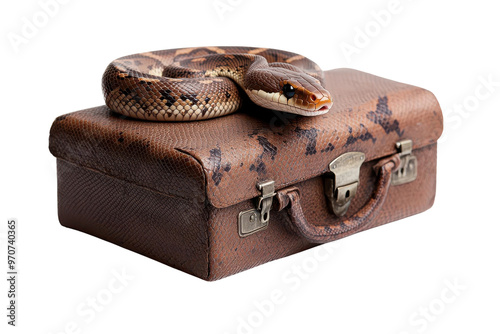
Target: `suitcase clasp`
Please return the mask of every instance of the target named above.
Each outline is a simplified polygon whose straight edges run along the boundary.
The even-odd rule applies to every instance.
[[[414,181],[417,177],[417,161],[416,157],[412,153],[412,140],[407,139],[396,143],[396,147],[400,153],[401,163],[400,168],[393,173],[391,180],[391,185],[399,185],[407,183]]]
[[[261,191],[261,196],[258,196],[256,208],[239,213],[238,222],[238,232],[240,237],[244,237],[266,228],[269,224],[270,212],[272,206],[273,198],[275,195],[275,182],[271,180],[271,181],[262,182],[257,184],[257,188]]]
[[[325,194],[327,198],[327,202],[330,209],[333,213],[339,217],[345,215],[348,209],[350,204],[356,193],[359,182],[359,176],[360,168],[365,159],[365,154],[361,152],[349,152],[338,157],[329,164],[330,173],[325,176]]]

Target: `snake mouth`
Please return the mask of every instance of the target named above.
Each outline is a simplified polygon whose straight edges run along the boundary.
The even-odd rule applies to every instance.
[[[333,103],[331,99],[329,98],[325,98],[324,100],[318,103],[318,106],[317,106],[315,111],[319,114],[321,114],[325,113],[329,111],[333,105]]]
[[[266,108],[290,113],[305,116],[315,116],[327,113],[329,111],[333,104],[330,96],[324,96],[320,98],[316,98],[313,100],[301,100],[299,104],[293,99],[286,99],[283,94],[276,92],[270,93],[259,90],[251,90],[246,92],[251,100],[255,103]]]

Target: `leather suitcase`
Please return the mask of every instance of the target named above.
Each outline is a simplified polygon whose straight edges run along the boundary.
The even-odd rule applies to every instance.
[[[435,198],[437,140],[442,133],[443,119],[438,102],[430,91],[349,69],[326,71],[326,87],[332,94],[334,105],[328,114],[315,117],[301,117],[264,109],[248,104],[239,112],[224,117],[198,122],[164,123],[133,120],[113,113],[103,106],[63,115],[54,120],[50,134],[50,150],[57,159],[59,220],[62,225],[96,236],[206,280],[216,280],[300,251],[421,212],[431,207]]]

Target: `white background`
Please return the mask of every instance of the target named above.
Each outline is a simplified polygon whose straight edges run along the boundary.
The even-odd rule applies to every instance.
[[[202,1],[127,1],[67,0],[45,21],[39,1],[3,1],[0,8],[1,36],[1,147],[0,268],[5,268],[5,228],[8,217],[19,219],[19,327],[6,326],[6,280],[0,284],[1,333],[338,333],[498,333],[500,308],[499,267],[500,242],[498,149],[500,93],[500,54],[498,9],[491,0],[461,1],[401,0],[395,11],[389,0],[335,1],[206,0]],[[438,97],[445,115],[445,131],[439,146],[437,197],[433,208],[425,213],[265,265],[211,284],[96,238],[60,226],[57,219],[55,158],[47,151],[50,124],[57,115],[103,104],[100,82],[103,70],[112,59],[132,53],[178,47],[206,45],[246,45],[278,48],[301,53],[315,60],[323,69],[350,67],[429,89]],[[24,20],[42,25],[37,32],[23,37]],[[94,312],[87,303],[94,297],[106,304]],[[381,25],[375,19],[374,13],[393,10]],[[114,276],[124,270],[129,277],[125,283],[114,282]],[[349,45],[357,51],[349,56],[341,50]],[[361,41],[359,31],[368,30],[370,37]],[[280,301],[268,302],[275,294],[281,294]],[[496,84],[487,88],[482,81],[493,80]],[[298,268],[308,275],[298,276],[292,268]],[[24,38],[18,46],[10,40]],[[264,311],[255,305],[266,305]]]

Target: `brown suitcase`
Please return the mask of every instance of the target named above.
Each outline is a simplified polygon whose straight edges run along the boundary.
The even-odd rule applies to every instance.
[[[216,280],[311,247],[421,212],[431,207],[435,198],[437,140],[442,132],[443,120],[437,100],[430,91],[349,69],[326,71],[326,87],[332,94],[334,105],[328,114],[315,117],[293,116],[248,105],[245,109],[229,116],[198,122],[164,123],[135,120],[114,114],[104,106],[63,115],[54,121],[50,134],[50,151],[57,157],[59,219],[62,225],[82,231],[119,245],[206,280]]]

